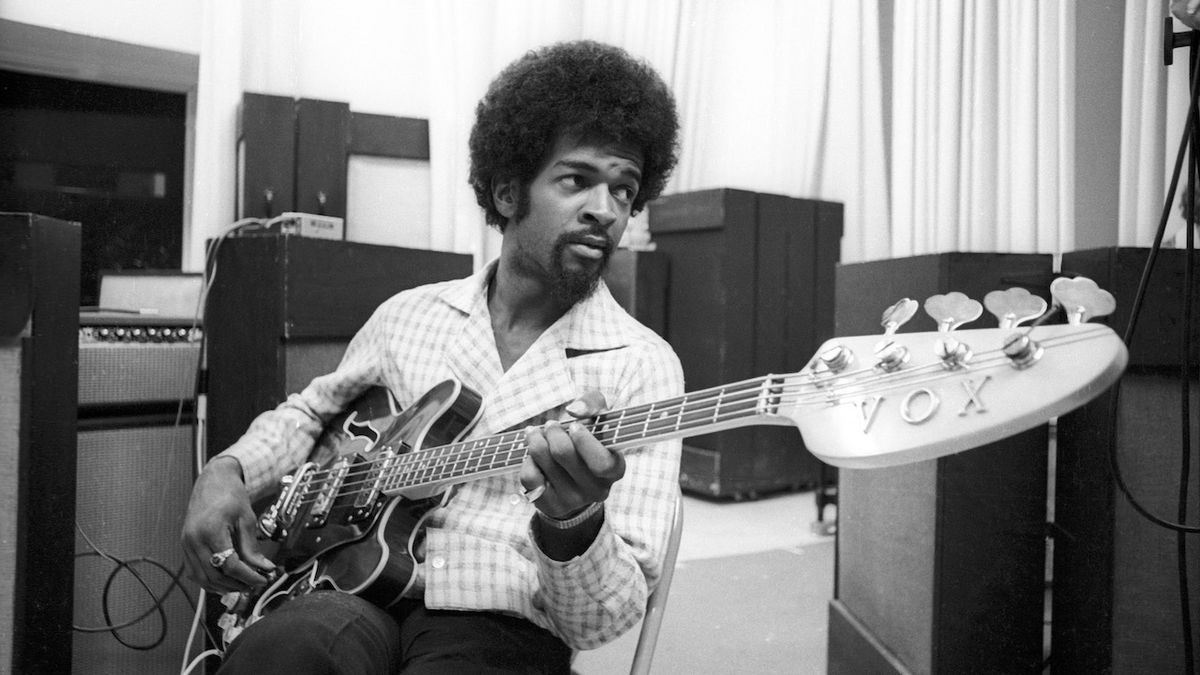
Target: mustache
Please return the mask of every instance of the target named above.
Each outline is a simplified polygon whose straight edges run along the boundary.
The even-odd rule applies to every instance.
[[[598,231],[588,231],[569,233],[561,235],[556,245],[559,248],[564,248],[568,245],[573,244],[581,244],[590,246],[600,248],[604,251],[605,255],[610,255],[615,249],[617,244],[606,231],[596,230]]]

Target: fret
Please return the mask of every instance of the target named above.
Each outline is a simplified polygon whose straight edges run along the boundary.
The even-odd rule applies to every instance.
[[[623,409],[619,411],[615,426],[613,443],[619,443],[621,431],[628,409]]]
[[[512,443],[506,439],[507,434],[503,434],[490,439],[488,446],[488,469],[493,469],[506,466],[511,454]]]
[[[389,489],[398,489],[409,486],[406,480],[411,477],[411,470],[413,463],[413,452],[410,448],[410,451],[400,456],[400,461],[398,461],[395,467],[395,473]]]
[[[603,445],[620,447],[651,439],[688,432],[700,433],[717,424],[761,415],[762,385],[770,379],[756,378],[752,381],[685,394],[677,398],[606,412],[597,416],[590,426],[590,431]],[[403,453],[383,465],[379,482],[383,490],[391,492],[404,488],[467,479],[478,473],[515,468],[521,464],[528,452],[523,429],[455,443]]]
[[[606,442],[604,436],[608,430],[608,415],[598,415],[590,430],[594,437],[604,445],[609,445],[612,441]]]
[[[469,466],[470,450],[470,444],[465,444],[459,443],[452,446],[451,459],[448,465],[448,476],[458,476],[465,475]]]
[[[476,470],[483,464],[487,457],[487,447],[489,443],[488,438],[483,438],[472,441],[470,448],[468,465],[471,469]]]
[[[641,434],[642,438],[644,438],[648,435],[649,427],[650,422],[654,414],[655,404],[651,403],[646,413],[646,417]]]
[[[433,460],[434,459],[434,455],[440,448],[435,448],[430,451],[423,453],[424,457],[421,463],[420,475],[423,480],[428,481],[436,469],[436,465]]]

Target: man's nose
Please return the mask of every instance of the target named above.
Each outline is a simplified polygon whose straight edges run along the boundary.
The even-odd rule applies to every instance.
[[[587,194],[587,201],[584,206],[583,217],[590,224],[595,224],[606,228],[612,225],[616,219],[616,213],[613,207],[613,199],[606,184],[601,183],[591,187]]]

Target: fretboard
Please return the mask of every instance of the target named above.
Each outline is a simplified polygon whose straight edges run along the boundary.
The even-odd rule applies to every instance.
[[[769,375],[729,385],[693,392],[671,399],[602,413],[585,424],[592,435],[610,450],[616,451],[649,443],[753,424],[777,411],[782,382],[778,377]],[[390,495],[409,489],[432,485],[459,483],[489,474],[517,470],[527,454],[525,430],[512,430],[498,434],[410,452],[390,460],[382,473],[383,492]]]

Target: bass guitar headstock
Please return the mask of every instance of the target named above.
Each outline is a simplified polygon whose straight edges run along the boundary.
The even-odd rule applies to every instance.
[[[934,458],[982,445],[1025,430],[1082,405],[1107,389],[1123,373],[1128,357],[1124,343],[1109,327],[1086,320],[1111,313],[1116,308],[1112,296],[1087,278],[1059,278],[1050,287],[1053,305],[1021,288],[990,292],[981,303],[958,292],[932,296],[921,305],[938,330],[904,334],[896,331],[918,315],[918,303],[907,298],[892,305],[882,314],[883,334],[832,339],[824,343],[803,371],[786,377],[786,389],[797,394],[780,399],[779,414],[788,417],[800,430],[807,448],[826,463],[849,468],[886,467]],[[981,316],[985,308],[997,318],[1000,328],[961,329]],[[1066,316],[1066,324],[1046,324],[1046,320],[1060,311]]]

